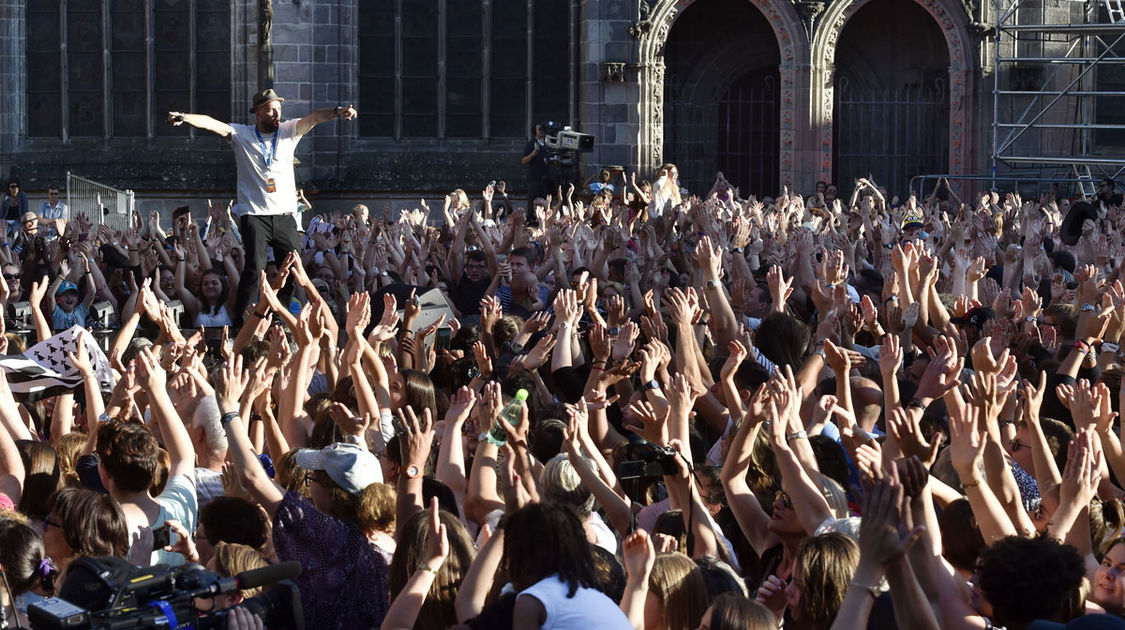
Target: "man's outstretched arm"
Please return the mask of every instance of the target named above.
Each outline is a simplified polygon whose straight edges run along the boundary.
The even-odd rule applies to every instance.
[[[184,123],[186,123],[197,128],[210,131],[224,138],[228,138],[232,135],[233,131],[232,127],[228,124],[215,119],[210,116],[202,114],[194,114],[179,112],[169,112],[169,120],[173,126],[179,126]]]
[[[351,120],[357,117],[357,111],[351,104],[332,108],[326,108],[315,110],[298,121],[298,134],[303,135],[307,133],[317,124],[339,118],[346,120]]]

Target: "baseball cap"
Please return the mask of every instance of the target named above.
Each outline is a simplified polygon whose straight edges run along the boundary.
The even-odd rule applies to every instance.
[[[982,306],[971,309],[963,316],[950,319],[951,323],[961,326],[970,325],[980,329],[985,322],[995,317],[995,313],[992,308]]]
[[[341,488],[352,495],[358,494],[370,484],[383,481],[382,471],[376,456],[354,444],[344,443],[334,443],[321,449],[300,449],[296,456],[296,465],[309,470],[323,470]]]
[[[78,292],[78,288],[75,283],[68,281],[63,281],[60,285],[56,291],[56,296],[61,295],[69,291],[73,291]]]

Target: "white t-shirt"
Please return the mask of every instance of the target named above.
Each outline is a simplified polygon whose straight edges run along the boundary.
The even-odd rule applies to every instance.
[[[130,548],[127,560],[141,567],[162,563],[177,567],[186,561],[181,554],[162,550],[152,550],[153,536],[152,530],[162,527],[167,520],[176,519],[190,532],[195,532],[198,508],[194,475],[174,475],[167,481],[163,493],[155,499],[160,507],[158,515],[153,524],[138,526],[130,522],[129,529]],[[177,540],[174,534],[170,534],[170,542],[174,544]]]
[[[298,132],[298,120],[289,120],[281,123],[277,132],[269,134],[259,133],[255,125],[230,124],[233,131],[229,139],[236,159],[238,178],[237,190],[239,215],[295,215],[297,208],[295,179],[293,167],[293,159],[297,145],[302,137]],[[273,192],[267,192],[271,179],[273,183]],[[268,157],[272,157],[267,168],[266,162]]]
[[[587,630],[591,628],[610,630],[633,630],[629,620],[614,601],[596,589],[585,588],[580,586],[572,597],[567,598],[568,586],[556,576],[551,576],[540,581],[520,593],[516,598],[528,595],[535,597],[545,608],[545,621],[541,627],[542,630]]]

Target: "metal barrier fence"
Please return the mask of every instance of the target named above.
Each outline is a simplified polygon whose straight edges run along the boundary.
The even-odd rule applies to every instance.
[[[95,226],[104,224],[115,230],[124,231],[130,227],[135,209],[135,199],[133,190],[120,190],[67,172],[67,192],[68,220],[72,220],[79,214],[84,214]]]
[[[922,198],[930,194],[939,178],[945,178],[956,187],[957,182],[964,182],[960,188],[955,191],[965,203],[975,203],[975,199],[970,200],[969,195],[995,190],[1001,193],[1018,192],[1026,199],[1030,199],[1032,194],[1038,200],[1038,195],[1049,190],[1051,184],[1058,184],[1060,195],[1077,198],[1081,196],[1080,183],[1077,177],[1044,177],[1032,175],[1021,176],[1016,174],[1002,175],[979,174],[975,175],[933,174],[920,174],[912,177],[910,181],[910,190]]]

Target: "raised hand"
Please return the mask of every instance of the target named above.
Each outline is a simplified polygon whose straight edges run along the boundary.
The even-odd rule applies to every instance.
[[[666,445],[668,441],[667,421],[670,409],[665,409],[662,414],[658,414],[652,405],[646,401],[635,401],[626,408],[625,423],[625,428],[639,434],[650,443],[660,446]],[[633,418],[639,422],[632,421]]]
[[[423,470],[429,457],[435,433],[432,415],[429,408],[425,408],[421,419],[418,418],[413,408],[408,405],[397,410],[398,417],[404,429],[403,439],[401,443],[403,466],[415,465],[419,470]]]
[[[635,342],[639,334],[639,328],[633,321],[629,320],[620,327],[618,335],[612,347],[612,358],[616,361],[622,361],[632,356]]]
[[[627,537],[622,544],[624,563],[628,576],[637,582],[647,584],[655,559],[656,553],[652,539],[644,529],[637,529],[634,533]]]
[[[231,411],[237,410],[239,402],[247,388],[250,381],[250,372],[243,367],[243,356],[239,353],[214,372],[214,393],[219,404],[220,410]]]
[[[871,561],[882,567],[906,553],[924,532],[924,527],[913,527],[912,514],[910,507],[911,499],[905,496],[902,484],[892,475],[876,482],[864,492],[863,505],[864,515],[860,525],[860,546],[861,562]]]
[[[426,567],[433,571],[437,571],[443,564],[450,552],[450,545],[445,524],[441,523],[440,517],[439,502],[437,497],[432,497],[429,512],[429,528],[427,532],[427,548],[424,560]]]
[[[897,440],[904,455],[909,456],[917,456],[927,467],[931,466],[936,459],[941,446],[942,436],[940,431],[935,433],[931,440],[927,441],[922,433],[920,418],[899,408],[894,408],[887,418],[887,424],[889,431]]]
[[[951,435],[950,446],[951,462],[963,484],[981,483],[981,463],[986,440],[978,431],[978,419],[980,412],[975,406],[965,406],[963,413],[957,414],[951,414],[949,426]]]
[[[166,371],[161,367],[159,361],[149,348],[143,348],[137,356],[137,376],[138,380],[145,388],[148,392],[165,391],[166,387],[167,379]]]
[[[553,335],[546,335],[540,339],[530,352],[524,355],[524,367],[529,370],[536,370],[547,362],[551,352],[557,341]]]

